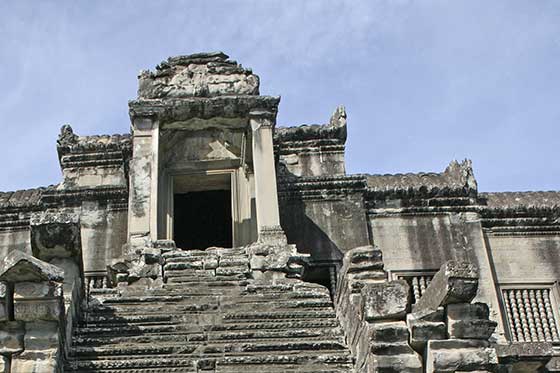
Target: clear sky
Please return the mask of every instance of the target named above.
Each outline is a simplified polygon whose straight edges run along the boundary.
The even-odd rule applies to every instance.
[[[560,0],[420,1],[318,1],[287,0],[277,1],[153,1],[1,0],[0,5],[0,130],[0,190],[12,190],[58,183],[61,177],[56,154],[56,140],[61,124],[69,123],[79,135],[129,132],[127,101],[136,97],[137,73],[142,69],[153,69],[157,63],[172,55],[221,50],[261,76],[261,94],[282,95],[278,120],[279,125],[325,123],[338,104],[345,104],[348,113],[347,172],[352,173],[382,173],[442,171],[452,159],[472,158],[480,191],[560,189],[560,164],[558,157],[560,125]]]

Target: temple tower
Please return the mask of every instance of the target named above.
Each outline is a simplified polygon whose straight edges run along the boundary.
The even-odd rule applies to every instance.
[[[280,226],[273,146],[273,137],[279,98],[259,95],[259,77],[222,53],[218,52],[173,57],[157,66],[155,72],[143,71],[139,77],[138,98],[129,103],[133,140],[133,154],[130,166],[130,188],[128,226],[128,240],[133,246],[160,239],[173,239],[179,247],[200,249],[211,246],[235,247],[249,244],[258,240],[285,240]]]

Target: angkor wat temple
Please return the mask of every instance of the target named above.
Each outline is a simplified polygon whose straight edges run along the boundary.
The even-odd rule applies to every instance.
[[[172,57],[139,76],[138,98],[129,102],[130,134],[81,136],[65,124],[56,143],[63,180],[57,185],[0,194],[0,373],[89,372],[429,372],[560,372],[559,300],[560,258],[560,192],[479,193],[470,161],[453,162],[441,173],[374,175],[345,173],[346,111],[339,106],[325,125],[275,127],[279,98],[259,94],[259,77],[221,52]]]

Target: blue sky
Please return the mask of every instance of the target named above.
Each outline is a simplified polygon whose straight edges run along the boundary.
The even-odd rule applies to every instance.
[[[271,1],[47,1],[0,1],[0,80],[3,84],[0,99],[0,190],[13,190],[60,182],[55,143],[61,124],[70,123],[78,134],[128,133],[127,101],[136,97],[137,73],[142,69],[151,69],[167,56],[220,49],[261,76],[261,94],[282,95],[278,124],[325,123],[337,105],[345,104],[348,114],[347,169],[349,173],[393,173],[443,170],[452,159],[472,158],[480,191],[560,189],[560,165],[557,154],[560,130],[560,1],[483,1],[372,1],[309,1],[293,0]]]

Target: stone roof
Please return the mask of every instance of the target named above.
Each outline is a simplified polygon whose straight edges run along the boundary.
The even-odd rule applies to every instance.
[[[466,160],[460,163],[456,161],[451,162],[444,172],[440,173],[416,173],[396,174],[374,175],[367,175],[367,185],[368,191],[377,194],[394,194],[398,195],[438,196],[453,195],[458,194],[463,195],[476,194],[477,190],[477,184],[473,173],[471,161]]]
[[[305,141],[323,139],[335,139],[345,143],[347,135],[347,117],[345,109],[342,105],[335,110],[328,124],[321,125],[317,124],[296,126],[292,127],[276,127],[274,137],[275,142]]]
[[[29,208],[39,206],[41,201],[41,198],[44,192],[49,189],[53,189],[52,185],[51,187],[45,187],[30,189],[14,191],[4,192],[0,192],[0,210],[11,209]]]
[[[64,278],[64,273],[61,268],[38,259],[28,254],[18,250],[12,250],[0,263],[0,281],[11,282],[29,282],[52,281],[62,282]]]
[[[131,148],[132,140],[130,134],[97,135],[89,136],[79,136],[74,133],[72,127],[69,125],[63,125],[57,141],[57,148],[59,153],[59,157],[71,153],[97,152],[120,151]]]
[[[500,192],[480,193],[479,198],[488,208],[497,209],[560,209],[560,191],[527,191],[525,192]]]

